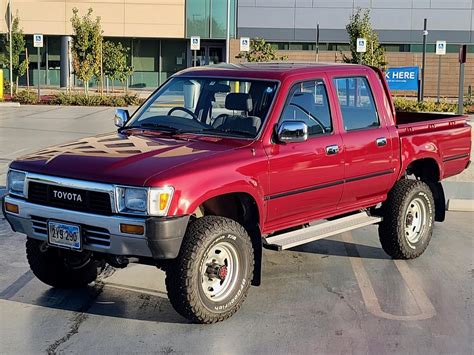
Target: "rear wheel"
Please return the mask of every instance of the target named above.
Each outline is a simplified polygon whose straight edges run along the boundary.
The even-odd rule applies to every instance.
[[[188,228],[178,258],[166,267],[166,285],[170,301],[177,312],[192,321],[199,323],[213,323],[224,320],[232,316],[240,307],[246,297],[252,279],[254,262],[251,240],[244,228],[236,222],[228,218],[213,216],[205,216],[193,222]]]
[[[384,251],[392,257],[396,259],[412,259],[417,257],[423,253],[429,244],[432,235],[435,210],[434,200],[430,189],[428,185],[421,181],[404,179],[397,182],[389,194],[387,200],[384,204],[383,209],[383,220],[379,227],[379,237]]]
[[[92,253],[89,251],[78,252],[49,247],[46,242],[28,238],[26,244],[27,259],[31,269],[36,277],[44,283],[57,288],[74,288],[83,287],[96,280],[106,265],[104,262],[92,259]]]

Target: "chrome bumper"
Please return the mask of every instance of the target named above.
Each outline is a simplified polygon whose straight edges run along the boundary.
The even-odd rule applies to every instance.
[[[9,196],[5,196],[5,201],[19,206],[19,213],[15,214],[4,210],[5,216],[14,231],[25,234],[31,238],[47,241],[47,220],[54,220],[78,224],[82,226],[83,236],[83,249],[98,252],[115,255],[150,257],[154,256],[148,244],[147,231],[147,220],[144,218],[139,218],[124,216],[105,216],[61,209],[52,207],[34,204],[21,199],[13,198]],[[120,232],[120,223],[139,225],[143,226],[145,230],[144,235],[134,235]]]

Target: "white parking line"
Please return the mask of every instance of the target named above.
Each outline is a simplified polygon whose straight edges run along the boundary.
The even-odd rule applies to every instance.
[[[402,260],[394,260],[395,264],[406,284],[421,312],[415,315],[394,315],[383,311],[373,287],[368,274],[362,262],[362,258],[349,256],[350,262],[360,288],[364,302],[368,311],[374,315],[385,319],[405,321],[415,321],[429,319],[436,315],[436,311],[433,305],[420,285],[421,284],[415,274],[409,268],[407,263]],[[342,233],[342,238],[345,243],[354,244],[351,232]]]

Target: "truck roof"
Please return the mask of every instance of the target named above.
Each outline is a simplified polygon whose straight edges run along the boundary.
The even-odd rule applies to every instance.
[[[335,71],[350,71],[356,69],[367,68],[366,66],[354,64],[338,63],[293,62],[279,62],[252,63],[230,64],[225,64],[227,63],[199,67],[189,68],[177,73],[176,76],[195,76],[210,77],[214,76],[223,77],[239,77],[263,79],[277,80],[281,80],[285,77],[302,74]]]

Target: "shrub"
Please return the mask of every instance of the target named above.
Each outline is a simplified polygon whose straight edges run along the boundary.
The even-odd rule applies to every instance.
[[[61,93],[56,93],[50,101],[50,104],[62,105],[81,106],[119,106],[119,107],[132,105],[133,106],[139,105],[143,100],[136,95],[115,96],[109,95],[99,96],[101,95],[87,95],[80,93],[73,94]]]
[[[450,112],[454,113],[457,112],[457,104],[444,101],[439,103],[432,101],[426,101],[418,102],[415,100],[404,98],[394,98],[394,102],[396,110],[402,112]]]
[[[37,104],[38,100],[37,93],[30,90],[22,90],[18,92],[14,96],[13,100],[18,102],[21,104]]]

